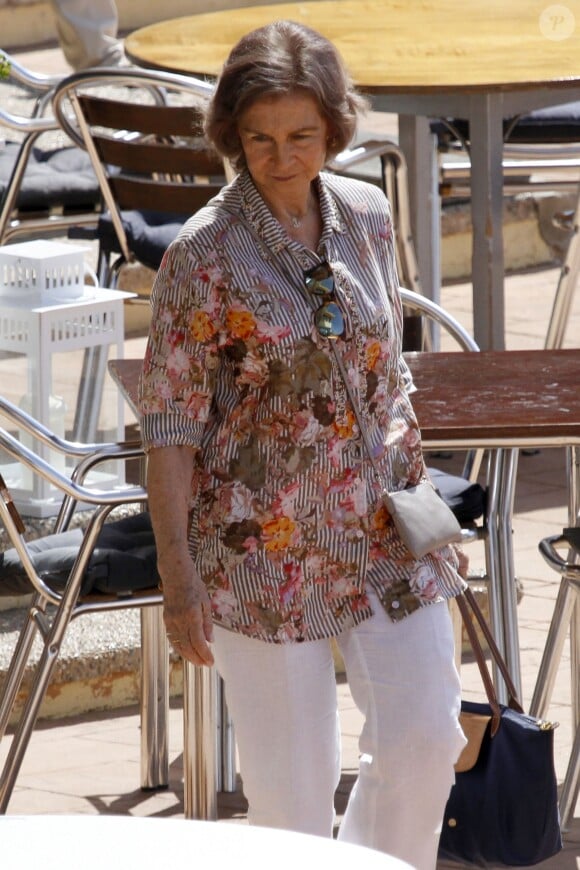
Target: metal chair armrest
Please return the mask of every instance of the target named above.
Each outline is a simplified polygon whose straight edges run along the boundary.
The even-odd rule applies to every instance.
[[[107,452],[107,458],[135,458],[131,456],[115,455],[126,446],[123,442],[94,443],[74,442],[60,437],[42,423],[4,397],[0,397],[0,415],[6,417],[9,421],[53,450],[67,455],[81,457],[92,457],[96,454]]]
[[[174,86],[190,92],[192,96],[205,101],[210,99],[215,89],[213,84],[188,76],[141,69],[100,68],[96,70],[87,69],[76,72],[62,79],[55,91],[53,98],[53,106],[54,114],[63,130],[77,146],[90,151],[87,147],[87,141],[79,125],[79,117],[70,111],[70,105],[75,99],[75,89],[79,86],[94,86],[107,81],[140,87],[149,87],[154,100],[160,104],[165,103],[164,85],[170,88]]]
[[[568,574],[570,582],[576,584],[580,583],[580,563],[572,556],[572,560],[567,559],[559,552],[559,548],[566,549],[570,554],[571,550],[571,546],[564,534],[543,538],[538,545],[541,554],[546,562],[552,569],[561,574]]]
[[[343,171],[364,161],[388,154],[402,155],[402,152],[398,145],[389,140],[368,140],[343,151],[338,154],[330,164],[330,168],[339,171]]]
[[[53,89],[61,80],[63,76],[41,74],[35,73],[29,70],[3,49],[2,53],[10,67],[9,78],[30,89],[38,93],[46,93]]]
[[[82,484],[86,476],[94,467],[103,462],[114,460],[142,459],[145,455],[140,442],[114,442],[101,445],[100,449],[80,460],[71,473],[71,480],[76,483]],[[65,494],[55,521],[54,532],[60,532],[67,528],[73,516],[76,506],[76,500]]]
[[[99,532],[109,512],[115,507],[130,504],[144,504],[147,500],[147,493],[142,486],[134,486],[112,490],[90,489],[55,469],[51,465],[4,430],[0,429],[0,446],[11,456],[29,467],[34,473],[43,477],[64,494],[62,513],[66,504],[67,511],[65,519],[69,519],[76,502],[94,505],[96,509],[89,521],[88,529],[81,550],[82,554],[91,552]],[[62,597],[47,586],[36,572],[24,538],[24,528],[6,487],[0,490],[0,516],[27,573],[37,592],[53,603],[58,603]],[[140,446],[119,444],[107,446],[86,459],[80,476],[83,480],[85,472],[99,461],[110,460],[112,456],[131,458],[142,454]],[[78,556],[83,566],[79,565],[74,570],[83,572],[88,557]],[[59,531],[65,526],[59,515]]]
[[[23,463],[66,495],[76,500],[87,504],[116,506],[136,502],[145,501],[147,497],[145,489],[140,486],[133,486],[120,490],[111,490],[91,489],[60,472],[5,430],[0,429],[0,446],[13,458]],[[101,461],[113,459],[134,458],[141,454],[141,449],[131,445],[106,445],[97,461]],[[100,451],[104,445],[92,445]]]
[[[43,133],[56,130],[60,127],[53,117],[29,117],[17,115],[0,108],[0,125],[16,132],[25,134],[36,133]]]
[[[479,351],[479,347],[473,338],[458,321],[436,303],[426,297],[411,290],[400,287],[399,292],[404,306],[423,313],[442,326],[457,342],[463,351],[475,352]]]

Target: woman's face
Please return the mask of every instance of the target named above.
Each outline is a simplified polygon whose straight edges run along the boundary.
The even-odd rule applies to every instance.
[[[326,160],[329,125],[321,113],[316,99],[304,91],[286,95],[262,98],[254,102],[241,114],[238,124],[238,132],[248,168],[256,185],[265,198],[288,199],[305,194],[323,166]]]

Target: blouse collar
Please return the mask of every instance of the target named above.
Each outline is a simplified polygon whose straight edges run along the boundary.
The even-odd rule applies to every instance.
[[[303,251],[303,245],[291,239],[280,224],[274,217],[259,193],[249,172],[245,170],[236,179],[227,192],[239,196],[237,205],[242,211],[244,217],[262,239],[270,250],[277,253],[286,248]],[[341,233],[347,231],[339,209],[326,181],[327,173],[322,172],[315,180],[319,196],[323,229],[319,247],[323,246],[335,232]],[[229,198],[226,192],[225,205]]]

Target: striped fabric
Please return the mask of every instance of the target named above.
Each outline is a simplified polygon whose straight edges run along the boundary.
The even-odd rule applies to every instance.
[[[389,206],[380,189],[322,172],[317,182],[324,228],[317,253],[290,239],[264,203],[246,172],[189,221],[165,256],[154,286],[152,323],[140,390],[141,425],[146,449],[181,444],[198,447],[199,470],[193,481],[191,551],[211,596],[215,621],[223,626],[271,642],[299,641],[335,635],[371,615],[364,585],[370,582],[393,621],[422,606],[455,595],[462,587],[451,547],[414,561],[402,543],[379,497],[380,487],[368,462],[332,351],[313,326],[312,309],[304,287],[304,271],[326,258],[334,272],[337,300],[346,316],[347,332],[338,345],[363,412],[386,488],[399,489],[422,479],[424,468],[418,428],[409,397],[411,379],[401,356],[402,321]]]

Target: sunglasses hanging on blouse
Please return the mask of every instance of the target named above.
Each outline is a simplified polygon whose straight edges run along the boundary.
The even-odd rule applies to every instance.
[[[329,339],[336,339],[344,337],[346,331],[345,314],[336,300],[334,275],[327,261],[323,261],[304,273],[304,281],[307,292],[320,301],[320,305],[314,312],[314,324],[321,337]]]

